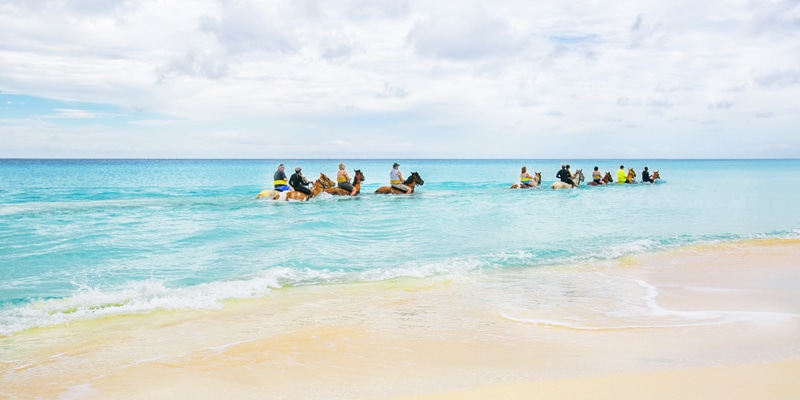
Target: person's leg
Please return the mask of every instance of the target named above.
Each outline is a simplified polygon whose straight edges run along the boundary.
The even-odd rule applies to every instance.
[[[353,185],[348,182],[342,182],[338,184],[340,188],[349,192],[350,192],[350,195],[355,195],[355,189]]]
[[[403,184],[393,184],[395,185],[390,185],[394,188],[404,192],[407,194],[410,194],[411,190],[409,187]]]

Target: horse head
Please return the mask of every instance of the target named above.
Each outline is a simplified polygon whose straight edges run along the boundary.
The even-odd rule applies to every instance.
[[[632,169],[634,168],[629,168],[626,180],[627,180],[627,183],[635,183],[636,172]]]
[[[359,170],[355,170],[354,172],[354,176],[353,181],[354,179],[354,184],[365,181],[365,179],[363,173]]]
[[[654,171],[652,177],[651,177],[654,182],[656,179],[660,179],[659,171]]]
[[[606,171],[605,175],[602,180],[606,183],[613,182],[613,180],[612,176],[610,172]]]
[[[323,189],[335,187],[335,184],[328,176],[321,172],[320,175],[319,179],[315,182],[315,186],[317,183],[321,185]]]
[[[538,185],[541,183],[541,172],[536,172],[534,173],[534,177],[533,179],[537,186]]]
[[[424,184],[423,180],[417,172],[411,172],[411,176],[407,179],[405,183],[406,185],[411,184],[420,185],[420,186]]]
[[[576,185],[578,185],[585,180],[584,174],[582,173],[582,169],[577,169],[574,175],[574,179],[573,180],[575,181]]]

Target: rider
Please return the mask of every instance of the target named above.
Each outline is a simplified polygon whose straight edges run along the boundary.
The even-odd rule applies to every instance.
[[[281,162],[278,167],[278,168],[274,174],[274,189],[282,192],[287,191],[291,191],[291,188],[287,184],[287,177],[284,171],[284,166]]]
[[[573,181],[570,173],[568,169],[570,167],[567,165],[562,164],[561,168],[558,172],[556,176],[556,177],[560,179],[561,182],[569,184],[574,187],[575,187],[575,185]]]
[[[600,171],[599,170],[598,166],[595,166],[592,175],[593,182],[596,184],[603,184],[606,183],[602,181],[602,175]]]
[[[620,165],[620,168],[617,173],[617,183],[627,183],[627,174],[624,169],[624,165]]]
[[[533,178],[528,172],[527,174],[526,166],[521,167],[520,182],[520,186],[523,187],[535,187],[535,181],[534,183]]]
[[[291,177],[289,181],[289,185],[296,191],[303,193],[309,196],[309,198],[314,196],[313,194],[307,187],[310,183],[303,175],[301,171],[301,167],[295,167],[295,173]]]
[[[642,172],[642,182],[646,182],[653,183],[653,179],[651,177],[647,166],[645,166],[643,171]]]
[[[337,181],[339,188],[349,191],[351,196],[356,196],[356,190],[354,186],[350,182],[350,178],[345,169],[345,164],[341,163],[339,165],[339,169],[337,172]]]
[[[390,181],[391,187],[405,192],[407,194],[411,194],[411,188],[403,184],[404,181],[401,173],[398,168],[399,164],[395,162],[393,165],[393,169],[390,172]]]

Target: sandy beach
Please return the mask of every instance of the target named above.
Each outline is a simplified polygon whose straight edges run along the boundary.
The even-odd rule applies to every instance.
[[[689,247],[593,265],[492,271],[450,278],[400,279],[374,283],[299,287],[277,290],[263,298],[228,302],[218,310],[172,311],[105,318],[28,331],[0,339],[0,396],[7,398],[97,399],[104,398],[412,399],[501,398],[665,398],[748,398],[791,399],[800,397],[800,264],[800,240],[753,241]]]

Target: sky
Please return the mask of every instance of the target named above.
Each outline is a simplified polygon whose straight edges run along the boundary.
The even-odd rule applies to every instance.
[[[322,158],[343,159],[376,158],[652,159],[659,158],[800,158],[800,0],[708,1],[430,0],[191,0],[0,0],[0,158]]]

